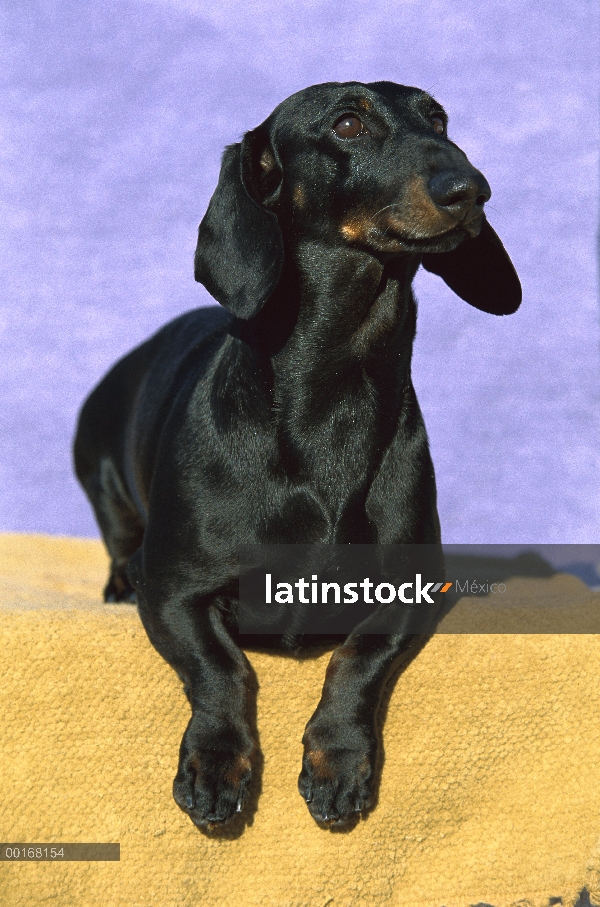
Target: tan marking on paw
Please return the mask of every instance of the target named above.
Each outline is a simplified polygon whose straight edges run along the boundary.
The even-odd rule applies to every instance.
[[[251,768],[251,762],[249,758],[244,756],[238,756],[234,761],[223,777],[225,782],[237,788],[241,783],[244,777]]]
[[[359,777],[363,778],[371,774],[371,763],[368,756],[365,755],[361,761],[358,767],[358,773]]]
[[[307,758],[311,764],[316,778],[321,779],[330,779],[334,778],[334,773],[328,764],[326,755],[323,750],[312,750],[307,753]]]

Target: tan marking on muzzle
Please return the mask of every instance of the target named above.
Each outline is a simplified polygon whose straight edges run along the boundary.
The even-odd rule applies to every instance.
[[[368,219],[354,216],[341,224],[340,231],[346,240],[353,242],[366,240],[368,229],[370,222]]]
[[[442,210],[433,202],[426,188],[424,179],[418,175],[408,181],[402,201],[384,211],[383,218],[388,224],[387,229],[391,229],[407,239],[421,240],[436,236],[453,228],[460,221],[455,216]]]

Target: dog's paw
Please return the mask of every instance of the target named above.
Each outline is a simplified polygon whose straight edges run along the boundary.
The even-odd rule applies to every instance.
[[[131,603],[136,603],[136,593],[127,576],[124,571],[112,571],[107,584],[103,593],[105,603],[120,603],[122,602]]]
[[[306,740],[302,771],[298,783],[300,792],[307,804],[312,817],[321,825],[346,827],[359,818],[361,813],[372,806],[374,797],[375,766],[377,750],[376,740],[364,740],[357,747],[337,746],[312,746]]]
[[[207,828],[227,823],[242,811],[247,795],[252,772],[251,758],[252,748],[235,751],[216,748],[198,748],[188,752],[184,739],[178,772],[173,784],[173,794],[175,801],[197,826]]]

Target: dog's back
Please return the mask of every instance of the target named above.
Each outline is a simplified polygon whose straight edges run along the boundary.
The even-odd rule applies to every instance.
[[[77,477],[93,502],[96,515],[113,562],[111,579],[104,593],[108,600],[133,599],[133,594],[125,573],[127,561],[141,543],[147,515],[149,492],[164,425],[178,396],[192,390],[194,381],[200,377],[224,342],[232,316],[224,308],[211,306],[186,313],[171,322],[116,363],[89,396],[81,409],[74,444],[74,461]]]

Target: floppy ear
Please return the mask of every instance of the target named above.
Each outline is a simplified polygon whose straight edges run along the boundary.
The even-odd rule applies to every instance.
[[[455,250],[445,253],[425,253],[422,258],[422,264],[429,271],[439,275],[457,295],[476,308],[489,313],[499,315],[513,314],[518,308],[522,298],[521,284],[513,265],[499,238],[486,219],[478,236],[474,238],[467,237]]]
[[[250,319],[259,312],[278,282],[283,262],[283,239],[276,215],[257,202],[250,194],[260,176],[253,178],[253,167],[269,171],[268,176],[276,178],[276,162],[270,150],[264,150],[260,162],[253,160],[257,134],[249,133],[241,143],[228,146],[223,155],[219,181],[199,228],[195,260],[195,279],[202,283],[213,297],[241,319]]]

